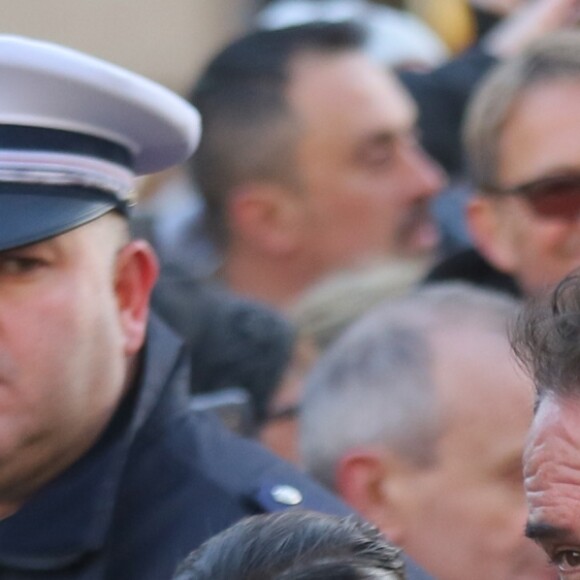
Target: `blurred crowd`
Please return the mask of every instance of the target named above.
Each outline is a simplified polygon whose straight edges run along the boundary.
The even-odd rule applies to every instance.
[[[179,516],[179,539],[150,578],[174,578],[181,580],[359,578],[465,580],[547,580],[580,578],[580,420],[580,283],[574,274],[580,263],[580,4],[577,0],[272,0],[257,7],[246,32],[213,55],[186,98],[201,116],[201,135],[194,156],[143,181],[129,221],[133,238],[147,240],[157,254],[159,277],[151,292],[151,310],[185,342],[182,358],[188,372],[170,370],[171,354],[135,363],[130,377],[168,375],[185,383],[188,395],[161,406],[191,415],[193,423],[213,422],[209,432],[192,426],[192,450],[172,437],[148,456],[147,446],[163,429],[155,422],[140,443],[139,467],[131,495],[146,481],[167,502],[131,525],[156,527],[170,545],[174,534],[170,520]],[[138,578],[128,561],[165,544],[158,538],[147,544],[132,539],[120,565],[84,577],[71,568],[59,575],[43,575],[44,549],[53,548],[66,569],[66,545],[38,535],[39,552],[17,573],[28,549],[25,529],[51,515],[51,501],[27,520],[26,508],[2,513],[2,401],[0,397],[0,576],[4,578]],[[195,477],[202,516],[173,489]],[[200,467],[170,471],[174,454],[200,457]],[[258,445],[288,462],[263,469],[269,459],[253,459]],[[110,460],[100,447],[89,447],[96,472]],[[71,492],[51,488],[51,479],[37,486],[58,498]],[[255,443],[228,443],[222,428]],[[11,372],[0,351],[0,383]],[[127,395],[113,408],[128,410],[133,400]],[[187,535],[188,509],[197,532]],[[113,419],[104,434],[111,438],[118,426]],[[304,500],[314,479],[314,500]],[[280,516],[257,514],[291,508]]]

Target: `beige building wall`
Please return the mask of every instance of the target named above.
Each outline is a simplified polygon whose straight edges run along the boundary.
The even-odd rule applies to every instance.
[[[20,34],[58,42],[90,53],[146,75],[179,92],[187,90],[206,59],[226,41],[243,30],[252,4],[252,0],[0,0],[0,32]]]

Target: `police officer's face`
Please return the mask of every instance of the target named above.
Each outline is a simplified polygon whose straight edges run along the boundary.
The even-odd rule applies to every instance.
[[[31,492],[77,459],[97,438],[111,416],[128,383],[129,361],[142,344],[147,308],[147,296],[156,274],[156,265],[147,245],[135,242],[123,246],[116,217],[107,216],[95,222],[44,242],[14,250],[0,252],[0,516],[19,506]]]
[[[293,63],[287,96],[300,130],[295,154],[299,185],[304,212],[303,229],[310,255],[320,263],[320,269],[330,270],[386,256],[423,254],[432,250],[439,238],[429,210],[428,201],[442,187],[442,173],[421,148],[414,135],[416,109],[410,97],[394,77],[372,63],[364,54],[353,51],[330,55],[304,55]]]

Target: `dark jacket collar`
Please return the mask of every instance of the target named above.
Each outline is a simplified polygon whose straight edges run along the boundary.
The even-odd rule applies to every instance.
[[[162,397],[163,389],[179,366],[178,362],[181,357],[180,341],[160,321],[153,319],[150,324],[147,342],[143,350],[138,381],[125,398],[98,442],[79,460],[42,489],[23,506],[16,514],[0,523],[0,566],[28,570],[45,570],[62,568],[96,552],[104,546],[114,511],[117,491],[119,487],[130,448],[137,434],[151,417],[157,406],[171,404],[175,397]]]
[[[445,258],[433,267],[424,279],[422,284],[427,284],[439,282],[463,282],[509,294],[517,298],[522,298],[522,292],[514,278],[498,270],[488,262],[484,258],[478,251],[472,248],[468,248]]]

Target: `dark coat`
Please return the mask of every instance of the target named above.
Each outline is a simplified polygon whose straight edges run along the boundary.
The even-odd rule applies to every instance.
[[[206,539],[247,515],[284,509],[297,502],[299,507],[346,515],[350,511],[339,501],[295,470],[255,444],[228,433],[210,416],[189,411],[187,367],[182,364],[182,351],[178,339],[159,322],[153,320],[137,384],[123,402],[99,442],[82,458],[27,502],[20,511],[0,523],[0,579],[5,580],[57,579],[62,580],[169,580],[180,560]],[[426,578],[421,574],[410,578]]]
[[[253,417],[258,426],[265,420],[271,399],[279,387],[281,379],[293,356],[296,339],[295,328],[277,312],[260,303],[240,297],[213,283],[197,280],[180,268],[165,268],[153,295],[152,305],[155,310],[187,343],[191,360],[191,393],[206,393],[234,387],[245,389],[251,398]]]
[[[187,371],[181,363],[180,342],[164,327],[154,322],[146,349],[140,383],[122,404],[102,438],[89,453],[36,495],[15,515],[0,523],[0,578],[5,579],[36,578],[140,580],[169,578],[179,560],[206,539],[244,516],[289,507],[273,499],[272,490],[283,484],[298,489],[303,498],[302,507],[347,514],[348,510],[335,498],[320,489],[306,478],[253,443],[230,435],[209,416],[189,412]]]
[[[482,79],[498,61],[484,51],[481,46],[477,46],[452,59],[440,67],[428,72],[400,72],[399,77],[418,105],[419,111],[418,125],[422,136],[422,144],[430,155],[441,164],[444,169],[453,176],[463,175],[464,171],[463,146],[461,140],[461,127],[468,101]]]
[[[522,292],[517,283],[512,277],[499,271],[488,262],[474,248],[468,248],[444,259],[433,267],[424,279],[423,284],[429,284],[445,282],[466,282],[480,287],[505,293],[517,298],[522,298]]]

